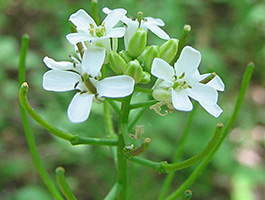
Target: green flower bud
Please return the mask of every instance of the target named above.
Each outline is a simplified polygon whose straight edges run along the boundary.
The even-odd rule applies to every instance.
[[[133,60],[135,61],[129,61],[131,62],[127,63],[125,70],[123,71],[125,75],[129,75],[130,76],[134,79],[136,83],[138,83],[142,80],[144,73],[143,75],[143,70],[138,60]]]
[[[160,46],[160,58],[161,58],[167,62],[170,63],[174,58],[177,53],[178,47],[178,42],[180,42],[176,39],[170,39]]]
[[[131,57],[136,58],[142,53],[147,43],[147,35],[145,31],[141,28],[139,28],[132,37],[129,42],[128,47],[128,52]]]
[[[119,55],[123,58],[126,63],[129,63],[127,62],[132,61],[132,60],[131,56],[128,54],[129,53],[124,50],[121,50],[119,53]]]
[[[159,47],[155,45],[151,45],[153,46],[148,46],[141,55],[140,58],[141,60],[142,58],[143,64],[146,70],[150,72],[151,70],[152,63],[154,58],[160,56]]]
[[[126,62],[124,60],[117,52],[113,51],[112,50],[109,54],[109,61],[111,69],[117,74],[123,74],[123,70],[124,70],[126,66]]]
[[[138,83],[145,84],[146,84],[150,82],[151,80],[151,75],[147,72],[144,71],[143,74],[143,76],[140,82]]]

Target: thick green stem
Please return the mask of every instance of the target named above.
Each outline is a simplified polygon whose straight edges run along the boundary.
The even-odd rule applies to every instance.
[[[35,141],[35,138],[30,126],[26,113],[22,106],[20,105],[19,109],[23,127],[26,139],[31,156],[34,164],[41,178],[55,200],[62,200],[64,199],[59,192],[50,177],[48,173],[44,167],[39,157]],[[19,74],[18,72],[19,85],[20,85],[24,82],[26,78],[25,67],[25,63],[26,57],[29,41],[29,36],[25,34],[22,38],[22,43],[20,56],[19,65]]]
[[[128,120],[130,109],[129,110],[130,105],[130,101],[132,96],[131,95],[123,99],[123,101],[121,107],[121,112],[119,118],[119,127],[118,138],[117,157],[117,183],[121,184],[122,185],[122,189],[118,197],[118,200],[126,200],[127,198],[127,161],[124,152],[125,142],[124,137],[127,138],[128,136],[128,126]]]
[[[118,183],[115,183],[111,190],[110,191],[104,199],[105,200],[115,200],[121,191],[122,189],[122,185]]]
[[[253,63],[249,63],[245,72],[243,78],[240,91],[238,97],[233,113],[227,125],[224,130],[223,135],[221,139],[213,150],[202,163],[200,163],[197,167],[184,183],[174,192],[165,200],[174,200],[182,194],[187,189],[191,186],[196,179],[202,172],[208,164],[212,159],[219,148],[223,142],[233,125],[236,120],[241,107],[244,99],[245,94],[247,90],[252,74],[254,69],[254,65]]]
[[[220,140],[222,135],[222,124],[219,124],[212,139],[211,140],[208,144],[206,148],[200,153],[196,155],[191,158],[181,162],[172,164],[168,164],[165,162],[156,162],[150,161],[146,159],[134,157],[130,158],[127,159],[130,159],[132,161],[145,166],[148,167],[152,168],[160,172],[161,173],[165,173],[169,171],[174,171],[183,169],[191,166],[197,163],[211,153]]]
[[[70,188],[67,182],[66,183],[65,175],[65,171],[63,167],[58,167],[55,172],[56,172],[56,176],[57,182],[59,186],[61,191],[67,200],[77,200]]]
[[[178,162],[182,154],[182,153],[184,146],[185,142],[186,144],[188,134],[190,130],[191,125],[194,117],[195,112],[198,106],[198,103],[195,103],[194,106],[193,110],[190,112],[184,131],[178,144],[178,146],[175,152],[173,162],[174,163]],[[172,171],[168,173],[163,183],[161,191],[159,198],[159,200],[164,200],[167,195],[169,191],[173,180],[176,173],[175,171]]]

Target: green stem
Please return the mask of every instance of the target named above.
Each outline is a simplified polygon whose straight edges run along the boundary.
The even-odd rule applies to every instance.
[[[173,65],[178,59],[183,48],[184,48],[186,41],[188,35],[191,30],[191,26],[190,25],[186,25],[183,27],[183,31],[181,37],[179,41],[177,54],[176,55],[173,60],[172,60],[170,64]]]
[[[218,124],[217,128],[213,137],[204,150],[200,153],[196,155],[191,158],[181,162],[172,164],[168,164],[165,162],[156,162],[150,161],[146,159],[134,157],[132,158],[127,158],[130,160],[137,163],[154,169],[160,172],[161,173],[165,173],[169,171],[171,171],[180,170],[191,166],[197,163],[211,153],[214,148],[219,141],[220,141],[222,134],[222,124]]]
[[[131,121],[130,119],[130,122],[128,126],[128,129],[129,131],[133,128],[140,118],[144,113],[147,109],[149,107],[144,107],[139,110],[141,111],[138,111],[138,112],[134,117]]]
[[[150,94],[152,94],[152,91],[154,90],[150,89],[138,87],[135,87],[135,92],[140,92]]]
[[[122,185],[118,183],[115,183],[111,190],[110,191],[104,199],[105,200],[115,200],[121,191],[122,189]]]
[[[21,87],[19,93],[19,99],[21,104],[28,114],[38,123],[54,135],[70,142],[74,145],[84,144],[97,145],[117,146],[117,139],[103,139],[95,138],[83,137],[66,132],[64,132],[56,128],[41,118],[34,110],[30,105],[27,98],[28,86],[29,85],[25,82],[24,82]]]
[[[159,101],[155,100],[150,100],[152,101],[137,103],[133,104],[132,103],[130,107],[131,111],[132,109],[136,109],[144,107],[149,107],[153,105]]]
[[[124,135],[126,139],[128,136],[128,126],[128,120],[130,109],[129,110],[130,104],[130,102],[132,95],[129,96],[124,98],[124,99],[121,106],[121,112],[119,118],[119,127],[118,138],[117,157],[117,183],[121,184],[122,185],[122,189],[118,197],[118,200],[126,200],[127,196],[127,161],[124,153],[123,152],[125,145]]]
[[[37,147],[36,148],[35,138],[30,126],[26,113],[22,106],[20,104],[19,109],[23,127],[26,139],[31,156],[34,164],[38,172],[44,183],[50,192],[54,199],[59,200],[63,200],[63,198],[57,189],[43,165],[38,154]],[[23,35],[22,39],[22,43],[20,56],[19,63],[19,71],[18,76],[20,86],[26,79],[25,67],[25,63],[26,57],[29,41],[29,36],[27,35]]]
[[[92,10],[91,14],[92,18],[93,18],[97,25],[99,25],[100,21],[99,19],[97,5],[98,7],[98,1],[96,0],[92,0],[91,6],[92,8],[91,12]]]
[[[120,115],[120,110],[118,106],[113,100],[107,99],[107,101],[108,101],[110,105],[113,109],[117,115]]]
[[[184,131],[178,144],[178,146],[174,154],[175,155],[173,160],[173,164],[174,163],[178,162],[182,154],[182,153],[184,146],[185,142],[186,144],[188,134],[190,130],[191,125],[195,114],[195,112],[198,106],[198,103],[195,103],[194,106],[193,110],[189,113],[189,115]],[[159,200],[164,200],[169,191],[176,172],[174,171],[172,171],[168,173],[163,183],[161,191],[159,198]]]
[[[252,74],[254,69],[254,65],[253,63],[249,63],[245,72],[243,78],[240,91],[238,97],[233,113],[227,125],[224,130],[223,135],[221,139],[212,152],[207,157],[204,161],[197,166],[197,167],[185,182],[174,192],[165,200],[174,200],[178,197],[187,189],[191,186],[196,179],[202,172],[208,164],[212,159],[219,148],[223,142],[233,125],[236,120],[241,107],[244,99],[245,94],[247,90]]]
[[[57,182],[59,186],[61,191],[67,200],[77,200],[70,188],[67,182],[66,183],[65,174],[64,176],[65,172],[65,171],[63,167],[58,167],[56,170],[56,176]]]

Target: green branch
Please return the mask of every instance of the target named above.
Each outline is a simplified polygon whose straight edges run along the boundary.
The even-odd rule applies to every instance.
[[[28,86],[29,85],[25,82],[21,85],[19,93],[19,99],[21,104],[28,114],[38,123],[54,135],[58,137],[68,141],[74,145],[85,144],[96,145],[100,145],[117,146],[117,139],[101,139],[95,138],[83,137],[59,130],[47,122],[38,115],[30,105],[27,98]]]
[[[40,159],[37,149],[35,141],[35,138],[30,126],[26,113],[22,106],[20,105],[19,107],[21,119],[26,139],[31,156],[34,164],[41,178],[48,189],[55,200],[62,200],[64,199],[59,192],[50,177],[48,173],[44,167]],[[22,39],[22,43],[20,56],[19,63],[19,70],[18,74],[19,84],[20,85],[24,82],[26,78],[25,65],[27,51],[29,43],[29,36],[27,35],[23,35]]]
[[[206,148],[200,153],[196,155],[191,158],[181,162],[172,164],[168,164],[167,162],[156,162],[141,158],[135,157],[126,157],[130,160],[137,163],[154,169],[158,171],[160,172],[158,173],[166,173],[169,171],[174,171],[183,169],[191,166],[197,163],[211,153],[220,140],[222,135],[222,129],[223,125],[222,124],[218,124],[214,135],[210,142],[208,144]]]
[[[174,200],[181,195],[182,195],[185,190],[189,188],[205,168],[212,159],[219,148],[222,144],[227,135],[234,124],[236,120],[243,102],[252,74],[254,69],[254,65],[253,63],[249,63],[245,72],[243,78],[240,91],[238,97],[233,113],[227,125],[224,130],[223,135],[221,139],[212,152],[207,157],[203,162],[201,162],[193,172],[183,184],[174,192],[165,200]]]
[[[157,100],[150,100],[152,101],[138,103],[132,104],[130,106],[131,111],[132,109],[136,109],[144,107],[149,107],[158,102]]]
[[[55,172],[56,172],[56,176],[57,182],[59,186],[61,191],[67,200],[77,200],[70,188],[67,182],[66,183],[65,174],[64,176],[65,172],[65,171],[63,167],[58,167]]]
[[[121,191],[122,189],[122,185],[118,183],[115,183],[114,185],[107,195],[104,199],[105,200],[115,200]]]

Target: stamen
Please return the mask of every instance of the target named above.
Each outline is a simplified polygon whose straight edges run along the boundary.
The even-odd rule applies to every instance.
[[[185,74],[185,73],[184,71],[180,77],[179,75],[179,79],[180,79],[184,78]]]

